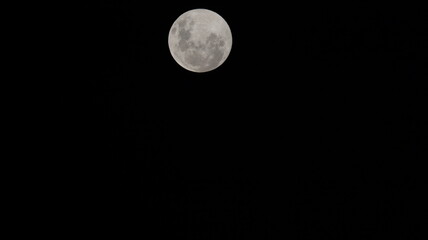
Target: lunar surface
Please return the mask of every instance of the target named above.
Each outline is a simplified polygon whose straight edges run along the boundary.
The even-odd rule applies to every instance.
[[[229,26],[223,18],[215,12],[205,9],[195,9],[183,13],[173,24],[170,30],[168,41],[170,51],[173,57],[178,64],[189,71],[198,72],[207,72],[213,70],[222,65],[229,55],[232,45],[232,35]]]

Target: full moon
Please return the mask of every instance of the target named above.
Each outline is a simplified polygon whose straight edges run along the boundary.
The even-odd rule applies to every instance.
[[[215,69],[222,65],[229,55],[232,45],[232,35],[229,26],[223,18],[215,12],[205,9],[195,9],[186,12],[179,16],[170,29],[168,41],[170,52],[177,63],[184,68],[193,72],[207,72]]]

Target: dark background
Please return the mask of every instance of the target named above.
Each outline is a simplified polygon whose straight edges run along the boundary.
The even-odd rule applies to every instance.
[[[424,11],[417,6],[374,5],[367,3],[350,4],[255,2],[246,3],[186,1],[167,2],[129,1],[97,1],[86,5],[75,16],[78,33],[76,40],[77,56],[73,64],[79,75],[70,84],[71,94],[64,94],[72,109],[66,118],[69,122],[69,155],[75,157],[68,168],[75,171],[70,182],[69,206],[72,232],[88,232],[92,235],[161,239],[285,239],[376,239],[393,236],[403,239],[418,239],[420,227],[414,219],[419,215],[420,191],[418,185],[423,173],[421,163],[426,155],[426,121],[422,117],[426,107],[422,99],[428,89],[421,87],[427,70],[422,68],[421,51],[426,40],[422,18]],[[224,64],[214,71],[201,74],[186,71],[173,60],[168,48],[167,39],[170,26],[181,13],[194,8],[207,8],[220,14],[229,24],[233,37],[232,51]]]

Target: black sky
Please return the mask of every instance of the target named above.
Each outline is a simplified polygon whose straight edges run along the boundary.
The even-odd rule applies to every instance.
[[[365,3],[339,4],[281,3],[273,1],[258,1],[239,4],[227,2],[99,1],[84,7],[84,15],[78,16],[82,48],[77,67],[83,70],[78,92],[73,96],[79,104],[74,117],[78,126],[75,143],[79,158],[76,202],[78,206],[76,229],[85,229],[101,235],[129,235],[149,239],[284,239],[284,235],[292,239],[382,239],[386,236],[398,236],[402,239],[411,239],[412,234],[417,236],[418,225],[408,223],[417,211],[417,184],[421,179],[420,163],[426,153],[426,143],[423,96],[427,90],[421,86],[426,72],[419,60],[425,35],[422,26],[422,12],[418,7],[384,6]],[[220,14],[229,24],[233,37],[232,51],[224,64],[214,71],[202,74],[186,71],[175,62],[169,52],[167,41],[169,28],[180,14],[193,8],[207,8]]]

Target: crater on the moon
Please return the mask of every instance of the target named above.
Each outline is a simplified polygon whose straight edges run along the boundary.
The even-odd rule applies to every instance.
[[[190,30],[180,29],[179,32],[179,40],[180,38],[179,45],[180,51],[186,51],[189,47],[189,40],[191,36]]]

